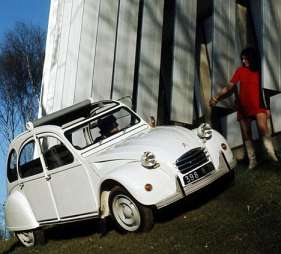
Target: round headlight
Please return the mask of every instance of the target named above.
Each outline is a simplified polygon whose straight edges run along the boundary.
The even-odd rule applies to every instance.
[[[150,169],[155,168],[159,166],[159,162],[158,164],[155,158],[155,155],[151,152],[144,152],[144,153],[141,158],[141,163],[143,167]]]
[[[199,138],[204,139],[210,139],[212,136],[212,130],[211,126],[207,123],[203,123],[198,127],[197,132],[197,136],[198,134]]]

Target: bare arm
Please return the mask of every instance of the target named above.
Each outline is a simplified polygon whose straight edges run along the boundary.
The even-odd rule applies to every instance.
[[[209,105],[211,106],[215,106],[218,102],[220,100],[225,98],[229,96],[233,93],[235,84],[229,82],[226,86],[219,90],[218,94],[216,96],[212,96],[210,100],[209,101]]]

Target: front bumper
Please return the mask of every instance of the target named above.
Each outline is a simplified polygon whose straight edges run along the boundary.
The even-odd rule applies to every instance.
[[[158,209],[162,208],[179,200],[205,187],[209,185],[218,179],[229,173],[233,171],[237,164],[235,159],[231,163],[231,164],[228,163],[223,153],[220,153],[219,162],[219,167],[198,180],[188,184],[184,185],[182,180],[178,177],[176,182],[177,186],[176,193],[168,198],[164,200],[163,200],[156,204],[157,209]]]

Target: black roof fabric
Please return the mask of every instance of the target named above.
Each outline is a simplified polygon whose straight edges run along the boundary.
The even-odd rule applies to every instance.
[[[86,100],[81,102],[73,105],[71,106],[55,112],[36,120],[33,122],[33,126],[36,127],[44,125],[56,125],[61,126],[64,124],[79,118],[82,117],[86,117],[90,115],[93,110],[94,113],[95,109],[100,108],[107,104],[114,103],[118,104],[117,103],[113,101],[102,101],[94,103],[89,99]]]

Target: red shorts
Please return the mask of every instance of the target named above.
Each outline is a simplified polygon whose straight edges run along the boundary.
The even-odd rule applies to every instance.
[[[240,109],[237,110],[237,120],[239,121],[243,119],[247,119],[254,120],[256,119],[256,115],[259,113],[265,113],[267,116],[268,118],[270,115],[270,111],[266,109],[262,108],[258,108],[260,109],[253,110],[250,112],[246,112]]]

